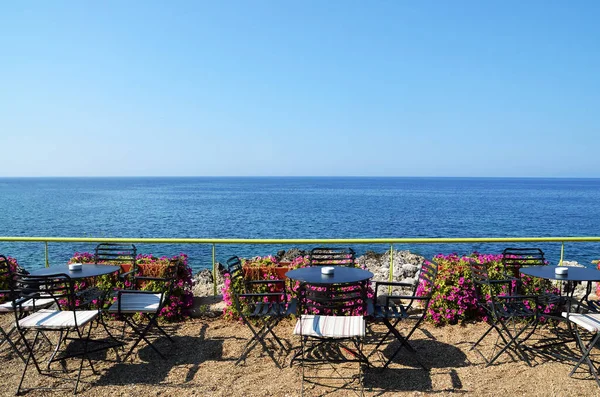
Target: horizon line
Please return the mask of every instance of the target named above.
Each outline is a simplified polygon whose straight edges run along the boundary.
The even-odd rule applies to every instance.
[[[430,176],[402,176],[396,175],[392,176],[380,175],[283,175],[119,175],[80,175],[58,176],[0,176],[0,179],[45,179],[56,179],[63,178],[67,179],[86,178],[94,179],[109,178],[408,178],[415,179],[419,178],[428,179],[438,178],[455,179],[459,178],[472,179],[600,179],[600,176],[591,177],[585,176]]]

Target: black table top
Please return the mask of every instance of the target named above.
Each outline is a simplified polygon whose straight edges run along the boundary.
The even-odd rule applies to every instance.
[[[31,275],[38,276],[44,275],[65,274],[74,279],[93,277],[114,273],[120,271],[121,266],[86,264],[83,264],[81,270],[69,270],[68,265],[54,266],[40,269],[30,272]]]
[[[320,285],[343,284],[359,282],[370,279],[374,276],[371,272],[358,268],[343,266],[333,266],[335,269],[333,275],[325,275],[321,273],[322,266],[315,266],[313,267],[307,267],[291,270],[286,272],[286,276],[291,279],[314,285]]]
[[[575,267],[568,267],[568,274],[564,275],[558,275],[554,272],[557,266],[532,266],[530,267],[524,267],[520,269],[520,272],[527,275],[551,280],[574,281],[600,281],[600,271],[595,269]]]

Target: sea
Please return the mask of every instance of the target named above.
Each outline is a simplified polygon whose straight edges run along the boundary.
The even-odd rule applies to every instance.
[[[170,238],[356,238],[600,236],[600,179],[479,178],[363,177],[99,177],[89,178],[71,177],[67,178],[0,178],[0,236]],[[560,243],[528,244],[507,243],[503,244],[395,244],[394,249],[409,250],[429,258],[439,253],[500,253],[505,247],[541,247],[552,264],[560,260]],[[211,267],[213,248],[209,245],[181,244],[141,244],[136,244],[139,253],[170,256],[185,252],[194,271]],[[15,257],[26,269],[44,267],[44,243],[0,242],[0,253]],[[269,255],[295,246],[283,245],[241,245],[217,244],[216,259],[222,262],[232,255],[247,257]],[[600,258],[600,243],[565,243],[564,258],[592,267],[591,261]],[[95,243],[49,243],[49,264],[64,264],[76,252],[93,252]],[[351,245],[359,255],[369,250],[383,252],[390,248],[386,244]],[[308,250],[314,246],[296,246]]]

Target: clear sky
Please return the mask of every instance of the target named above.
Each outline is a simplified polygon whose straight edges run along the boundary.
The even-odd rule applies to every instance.
[[[0,2],[0,176],[125,176],[250,175],[507,176],[600,177],[600,1],[329,1],[60,1]]]

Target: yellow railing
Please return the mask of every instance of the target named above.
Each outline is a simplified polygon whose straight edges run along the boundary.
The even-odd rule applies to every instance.
[[[393,244],[451,244],[476,243],[561,243],[561,253],[560,264],[563,260],[564,242],[600,242],[600,237],[488,237],[466,238],[347,238],[325,239],[273,239],[213,238],[122,238],[78,237],[18,237],[0,236],[0,242],[40,242],[45,244],[45,265],[49,267],[48,250],[48,243],[80,243],[84,242],[103,243],[133,243],[156,244],[207,244],[212,245],[212,265],[213,279],[216,280],[216,264],[215,257],[217,244],[247,244],[251,245],[266,244],[293,245],[319,245],[342,244],[348,245],[361,244],[390,244],[390,281],[393,276]],[[214,294],[216,294],[216,282],[213,287]]]

